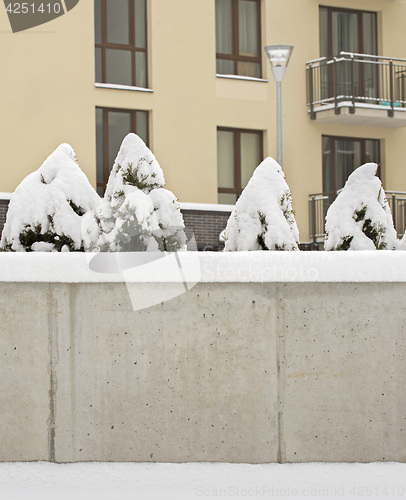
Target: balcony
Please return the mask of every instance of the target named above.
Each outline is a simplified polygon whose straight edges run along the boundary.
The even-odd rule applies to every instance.
[[[307,62],[307,102],[310,118],[325,123],[335,123],[347,125],[361,125],[385,127],[401,127],[406,126],[406,59],[389,58],[373,55],[360,54],[341,51],[340,56],[331,59],[321,58]]]
[[[310,238],[314,249],[323,249],[323,245],[325,234],[325,218],[328,208],[335,199],[338,193],[322,193],[309,195]],[[386,196],[391,210],[394,226],[398,234],[398,238],[402,238],[405,232],[406,222],[406,192],[390,191],[386,191]]]

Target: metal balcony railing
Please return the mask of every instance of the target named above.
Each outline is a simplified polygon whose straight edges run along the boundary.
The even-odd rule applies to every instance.
[[[329,207],[338,194],[334,192],[332,193],[322,193],[309,195],[309,207],[310,237],[315,247],[321,247],[325,236],[325,218]],[[386,191],[386,196],[391,210],[394,226],[397,232],[399,238],[404,236],[406,224],[406,192],[390,191]]]
[[[340,114],[340,106],[344,104],[350,107],[349,112],[354,114],[356,107],[378,107],[388,111],[388,116],[393,117],[396,109],[406,108],[406,59],[390,58],[372,55],[345,52],[341,52],[340,56],[329,59],[325,57],[307,62],[307,102],[312,120],[316,118],[316,112],[329,107],[334,109],[336,114]]]

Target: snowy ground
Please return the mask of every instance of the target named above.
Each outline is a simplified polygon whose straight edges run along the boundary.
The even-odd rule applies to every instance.
[[[406,497],[406,464],[392,463],[351,464],[336,463],[284,464],[266,464],[260,465],[205,463],[175,464],[147,463],[96,463],[56,464],[44,462],[28,463],[0,463],[0,500],[24,499],[31,500],[123,500],[131,499],[184,500],[203,498],[328,498],[351,499],[363,497],[388,499]]]

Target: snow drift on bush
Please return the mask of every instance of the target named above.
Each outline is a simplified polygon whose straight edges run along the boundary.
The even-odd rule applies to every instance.
[[[131,133],[124,138],[109,178],[103,203],[95,210],[83,219],[83,237],[85,241],[85,249],[93,251],[174,251],[185,249],[186,239],[184,232],[184,224],[179,204],[173,193],[163,188],[165,183],[163,173],[155,157],[139,136]]]
[[[6,223],[3,230],[0,248],[4,250],[15,251],[78,251],[83,250],[83,243],[81,233],[82,216],[87,212],[95,208],[101,200],[89,182],[77,163],[74,151],[68,144],[62,144],[48,157],[40,168],[26,177],[17,188],[10,201]]]
[[[298,250],[299,234],[292,208],[291,195],[281,167],[273,158],[268,157],[257,167],[237,202],[227,224],[224,235],[225,243],[224,251],[280,250]]]
[[[349,177],[344,187],[328,210],[326,217],[326,229],[325,250],[394,250],[397,246],[397,238],[393,223],[391,212],[380,179],[376,177],[377,163],[367,163],[355,170]]]
[[[397,250],[406,250],[406,230],[404,235],[398,244]]]

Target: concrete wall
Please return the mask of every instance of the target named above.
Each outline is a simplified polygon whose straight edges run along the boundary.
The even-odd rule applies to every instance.
[[[0,461],[28,460],[83,461],[219,461],[236,462],[377,461],[406,461],[406,352],[405,303],[406,283],[200,283],[187,293],[151,308],[134,312],[124,283],[20,283],[0,282],[0,409]]]

